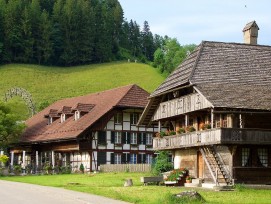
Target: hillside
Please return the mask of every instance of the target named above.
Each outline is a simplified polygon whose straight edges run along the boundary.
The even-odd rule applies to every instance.
[[[164,79],[157,71],[157,70],[145,64],[117,62],[118,63],[111,63],[90,65],[71,67],[50,67],[34,65],[16,64],[12,64],[0,66],[0,96],[2,99],[6,91],[13,87],[22,87],[30,92],[37,107],[43,102],[47,101],[50,103],[60,99],[70,97],[88,94],[130,84],[137,84],[149,92],[152,92]],[[16,98],[9,101],[15,112],[19,113],[23,119],[27,118],[28,113],[23,101],[18,97],[14,97]]]

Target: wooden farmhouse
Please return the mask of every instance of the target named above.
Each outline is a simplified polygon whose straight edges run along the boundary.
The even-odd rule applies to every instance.
[[[27,128],[22,137],[19,146],[12,148],[10,153],[11,157],[11,165],[20,164],[34,168],[42,169],[47,163],[55,167],[71,165],[73,170],[77,170],[83,163],[85,170],[90,171],[99,170],[101,164],[120,164],[129,163],[133,164],[140,163],[151,163],[153,158],[152,143],[153,133],[159,131],[153,127],[136,126],[138,120],[146,105],[149,94],[137,85],[130,85],[93,94],[60,100],[49,106],[26,121]]]
[[[167,127],[168,132],[162,132],[153,141],[153,150],[170,150],[173,154],[175,168],[186,167],[191,175],[197,178],[202,178],[205,182],[223,184],[239,183],[260,184],[271,184],[271,46],[265,46],[257,45],[257,35],[259,29],[255,21],[246,25],[244,31],[245,44],[203,41],[155,91],[150,95],[148,103],[140,119],[139,124],[149,126],[157,123],[161,127]]]

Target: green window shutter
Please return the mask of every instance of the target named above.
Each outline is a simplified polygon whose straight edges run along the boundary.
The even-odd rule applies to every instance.
[[[127,132],[127,138],[126,143],[129,144],[130,144],[131,136],[130,137],[130,132]]]
[[[146,133],[143,133],[143,144],[146,145]]]
[[[122,132],[122,144],[126,144],[126,132]]]
[[[98,131],[98,144],[105,144],[106,142],[106,131]]]
[[[114,164],[114,153],[111,153],[110,157],[111,155],[111,159],[110,163],[113,164]]]
[[[114,144],[115,142],[115,132],[112,131],[111,134],[111,143]]]

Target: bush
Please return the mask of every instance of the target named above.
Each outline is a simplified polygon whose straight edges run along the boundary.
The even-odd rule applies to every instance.
[[[84,166],[81,162],[81,164],[79,168],[82,174],[83,172],[84,174]]]
[[[155,159],[154,163],[152,167],[152,170],[153,174],[158,175],[159,175],[164,172],[171,171],[169,170],[173,169],[173,165],[172,162],[169,161],[169,152],[167,151],[158,151],[159,154],[158,155]]]

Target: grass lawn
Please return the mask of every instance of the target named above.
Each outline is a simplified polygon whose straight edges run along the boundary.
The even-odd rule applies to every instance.
[[[12,181],[22,182],[57,187],[100,195],[138,204],[166,204],[181,203],[171,198],[171,195],[184,191],[191,190],[191,189],[180,187],[168,187],[151,185],[147,186],[143,186],[140,182],[140,176],[146,175],[148,174],[136,173],[97,173],[99,174],[83,175],[78,174],[66,175],[46,175],[42,176],[0,177],[0,179]],[[231,191],[224,191],[216,192],[211,190],[197,189],[197,190],[203,197],[207,203],[215,203],[219,204],[228,203],[271,203],[271,190],[256,190],[243,188],[239,188],[239,190]],[[133,179],[134,186],[130,187],[123,187],[124,181],[128,178]]]
[[[131,84],[137,84],[149,92],[153,92],[164,80],[164,78],[158,71],[158,70],[148,65],[139,63],[116,62],[112,63],[97,64],[69,67],[53,67],[36,65],[20,64],[9,64],[0,66],[0,100],[3,98],[5,93],[10,89],[14,87],[20,87],[29,91],[37,107],[42,102],[48,101],[50,104],[55,101],[60,99],[88,94]],[[11,105],[14,112],[18,112],[22,117],[22,119],[28,118],[28,111],[23,100],[18,97],[9,102]]]

